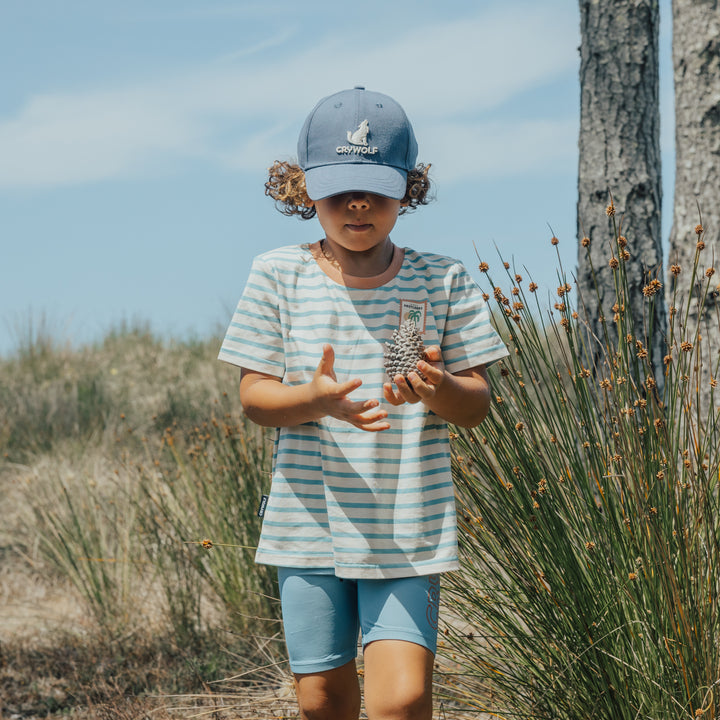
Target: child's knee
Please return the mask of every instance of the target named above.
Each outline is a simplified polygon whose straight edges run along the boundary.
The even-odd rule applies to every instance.
[[[432,694],[424,686],[406,686],[394,692],[366,699],[366,709],[369,717],[381,720],[432,720]]]
[[[334,671],[312,675],[296,676],[296,690],[298,702],[303,720],[358,720],[361,704],[359,687],[354,662]]]
[[[355,697],[336,693],[298,693],[298,703],[303,720],[358,720],[360,713],[360,699]]]

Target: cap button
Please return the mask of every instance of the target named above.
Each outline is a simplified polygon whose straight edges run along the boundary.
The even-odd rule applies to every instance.
[[[361,90],[365,90],[365,86],[357,85],[353,87],[355,88],[353,89]]]

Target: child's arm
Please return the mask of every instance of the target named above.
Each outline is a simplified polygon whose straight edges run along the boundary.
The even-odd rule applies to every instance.
[[[447,421],[463,427],[473,427],[479,424],[487,415],[490,403],[490,395],[489,382],[485,366],[481,365],[451,374],[444,369],[440,348],[435,345],[426,349],[427,361],[418,361],[418,368],[428,378],[424,382],[417,373],[411,372],[409,376],[409,383],[401,374],[394,377],[395,387],[390,383],[384,384],[384,395],[386,400],[393,405],[399,405],[405,402],[416,403],[421,401],[433,412]]]
[[[362,384],[359,379],[338,383],[334,371],[334,351],[330,345],[324,345],[322,357],[311,382],[292,386],[282,383],[281,378],[243,368],[240,385],[240,397],[246,416],[257,424],[270,427],[284,427],[297,425],[317,420],[325,416],[331,416],[349,423],[363,430],[375,432],[388,429],[391,425],[385,420],[387,412],[378,408],[378,400],[351,401],[348,395]]]

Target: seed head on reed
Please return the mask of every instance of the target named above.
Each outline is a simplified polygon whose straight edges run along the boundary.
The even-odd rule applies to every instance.
[[[662,287],[662,283],[656,278],[651,280],[647,285],[643,287],[642,292],[645,297],[651,297],[658,293]]]

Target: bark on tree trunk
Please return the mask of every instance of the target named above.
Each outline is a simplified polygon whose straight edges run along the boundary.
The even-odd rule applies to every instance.
[[[699,224],[698,203],[702,214],[705,248],[700,254],[699,279],[705,280],[705,271],[720,259],[720,23],[718,0],[673,0],[673,56],[675,91],[676,147],[676,164],[673,225],[670,236],[669,263],[680,266],[682,273],[678,279],[678,287],[688,287],[679,279],[691,272],[698,240],[694,227]],[[720,348],[719,302],[717,288],[719,272],[711,280],[711,290],[700,318],[695,303],[687,332],[692,334],[699,321],[702,339],[698,356],[702,362],[698,377],[703,408],[707,409],[711,378],[718,376],[717,365]],[[670,281],[667,290],[672,291]]]
[[[615,332],[613,307],[617,299],[610,262],[611,256],[612,220],[605,213],[612,192],[616,213],[615,220],[621,224],[621,234],[627,238],[630,256],[625,265],[630,288],[630,307],[635,323],[635,336],[645,343],[652,323],[653,332],[648,350],[658,380],[662,382],[663,334],[666,323],[666,310],[662,292],[656,295],[652,313],[641,289],[661,272],[662,258],[661,223],[661,168],[659,138],[659,66],[658,57],[659,9],[657,0],[580,0],[581,30],[581,106],[579,146],[578,205],[578,239],[590,238],[589,256],[581,241],[578,246],[578,285],[591,327],[598,337],[603,338],[600,317],[603,313],[610,331]]]

